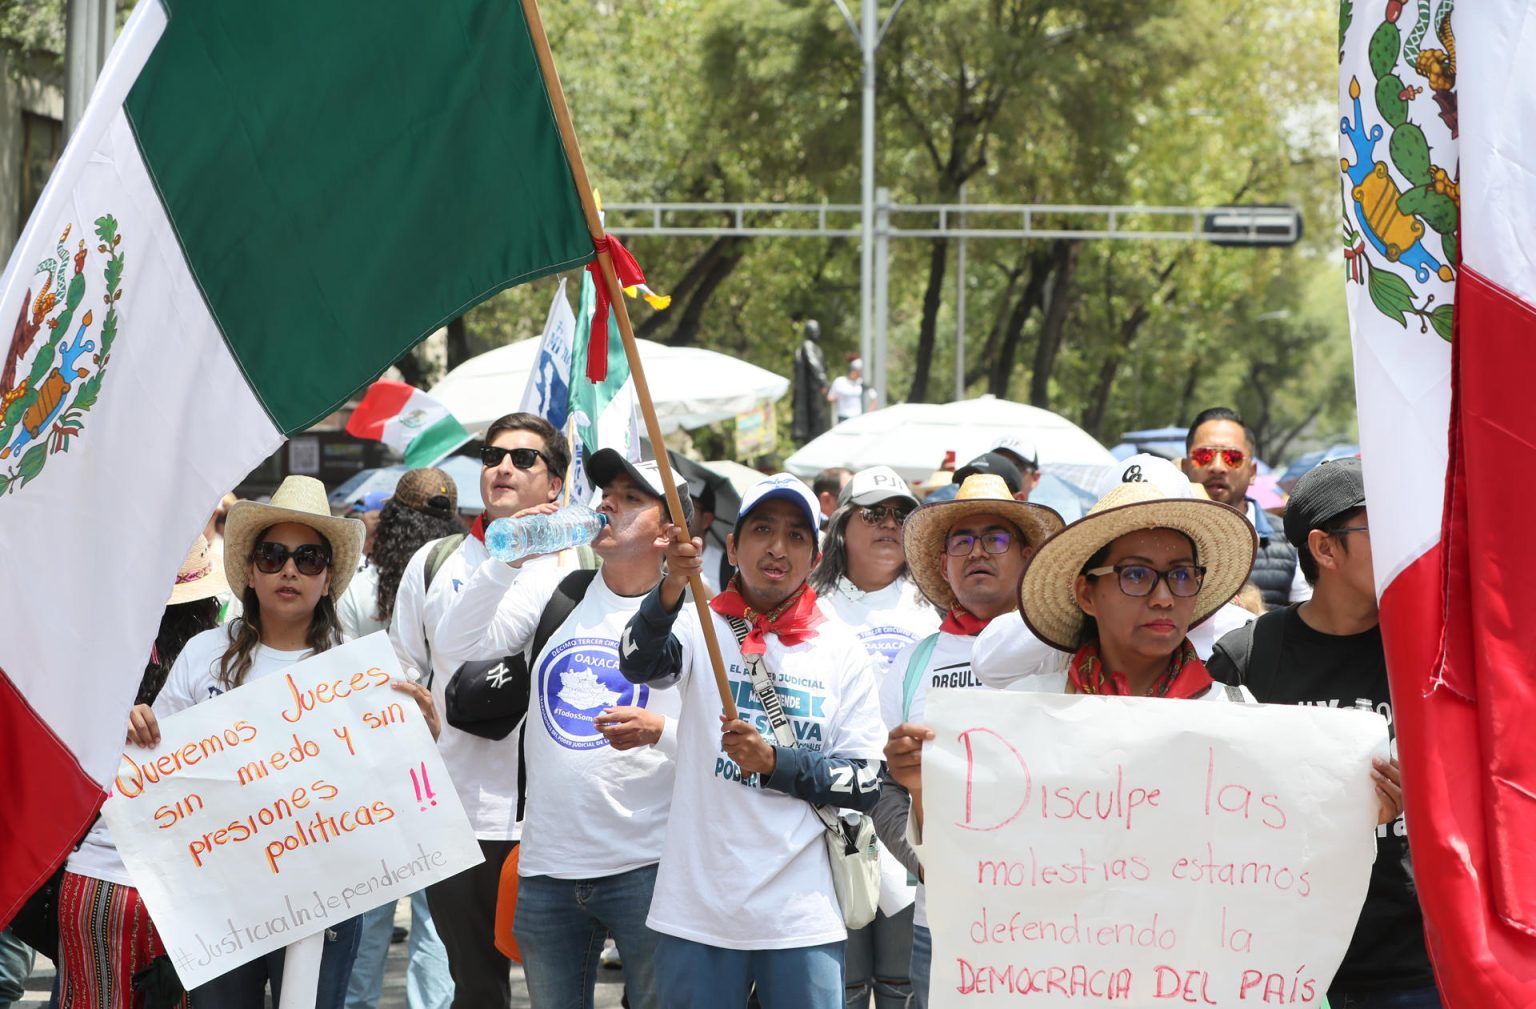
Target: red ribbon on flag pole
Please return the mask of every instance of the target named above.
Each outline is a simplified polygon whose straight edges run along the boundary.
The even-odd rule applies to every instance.
[[[611,297],[598,259],[594,258],[585,268],[593,275],[596,297],[595,308],[592,320],[586,366],[586,376],[590,381],[601,382],[606,379],[608,367],[609,329],[608,324],[611,307]],[[594,249],[599,255],[605,251],[610,254],[616,275],[622,288],[634,287],[645,282],[644,274],[635,259],[615,236],[607,235],[594,240]]]

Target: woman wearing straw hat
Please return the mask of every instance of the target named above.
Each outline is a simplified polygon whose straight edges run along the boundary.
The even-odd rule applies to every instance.
[[[151,967],[175,981],[164,945],[123,863],[104,820],[98,819],[66,864],[59,890],[58,911],[59,949],[52,957],[57,964],[60,1007],[127,1009],[137,1003],[134,976]],[[136,704],[153,704],[182,648],[195,636],[216,626],[220,607],[216,596],[229,590],[219,555],[200,534],[178,570],[136,697]],[[174,1005],[185,1008],[184,995]]]
[[[324,486],[311,477],[289,476],[267,504],[240,500],[229,510],[225,530],[226,577],[244,609],[241,618],[195,636],[182,651],[153,707],[137,705],[130,716],[130,741],[148,746],[159,742],[158,720],[252,681],[285,672],[298,661],[339,645],[343,639],[335,605],[357,568],[365,531],[359,520],[331,516]],[[283,951],[276,951],[234,969],[191,993],[195,1004],[231,1009],[261,1009],[269,980],[274,994],[280,991]],[[322,1009],[340,1009],[358,940],[356,918],[327,931],[316,1006]],[[393,686],[415,698],[436,735],[436,718],[428,692],[416,684],[397,681]]]
[[[1057,651],[1056,661],[1023,664],[1014,687],[1040,691],[1252,702],[1246,689],[1216,684],[1187,638],[1189,628],[1213,616],[1243,585],[1252,563],[1258,539],[1241,512],[1210,500],[1169,498],[1155,484],[1123,483],[1104,496],[1089,513],[1048,540],[1030,560],[1019,591],[1023,619],[1038,639]],[[927,726],[904,724],[893,730],[885,751],[891,776],[913,791],[913,821],[921,828],[921,745],[934,734]],[[1401,789],[1379,764],[1374,774],[1380,806],[1379,822],[1389,822],[1401,807]]]

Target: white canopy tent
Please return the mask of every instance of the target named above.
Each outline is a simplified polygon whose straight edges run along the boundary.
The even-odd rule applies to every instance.
[[[826,468],[840,466],[857,469],[875,465],[888,465],[909,482],[924,481],[939,467],[947,451],[954,450],[958,466],[983,453],[1006,434],[1027,438],[1035,444],[1041,466],[1070,480],[1075,467],[1107,467],[1116,462],[1110,452],[1095,439],[1063,417],[1046,410],[985,395],[977,399],[941,404],[900,404],[847,420],[802,447],[784,462],[788,472],[808,478]]]
[[[673,347],[645,340],[638,340],[640,355],[663,432],[696,428],[734,417],[785,395],[790,380],[739,359],[711,351],[689,347]],[[479,435],[497,418],[518,408],[540,345],[536,337],[488,351],[456,367],[428,392],[444,404],[467,429]]]

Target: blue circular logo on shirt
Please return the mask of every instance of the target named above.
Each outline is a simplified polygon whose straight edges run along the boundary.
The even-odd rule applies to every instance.
[[[888,666],[900,651],[917,640],[917,636],[905,628],[887,625],[868,627],[859,632],[859,637],[870,657],[880,658]]]
[[[594,725],[594,719],[606,708],[625,705],[646,707],[650,688],[630,683],[619,670],[618,643],[615,639],[587,637],[567,639],[548,652],[539,667],[537,690],[543,722],[550,736],[561,745],[574,750],[588,750],[607,745],[607,741]]]

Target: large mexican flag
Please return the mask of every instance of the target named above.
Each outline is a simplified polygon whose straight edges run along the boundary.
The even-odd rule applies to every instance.
[[[15,323],[0,379],[0,755],[9,780],[0,813],[0,923],[61,860],[90,823],[123,748],[125,721],[180,560],[219,499],[289,435],[324,418],[425,334],[502,288],[587,262],[593,249],[522,8],[511,0],[374,0],[365,5],[286,0],[140,0],[0,281],[0,311]]]
[[[1531,501],[1536,494],[1536,411],[1532,411],[1528,379],[1536,362],[1536,244],[1536,37],[1528,1],[1461,3],[1423,1],[1415,5],[1341,3],[1341,203],[1371,545],[1406,796],[1406,828],[1439,991],[1449,1009],[1522,1009],[1536,1004],[1536,761],[1529,730],[1536,711],[1536,622],[1536,539],[1529,534]]]

